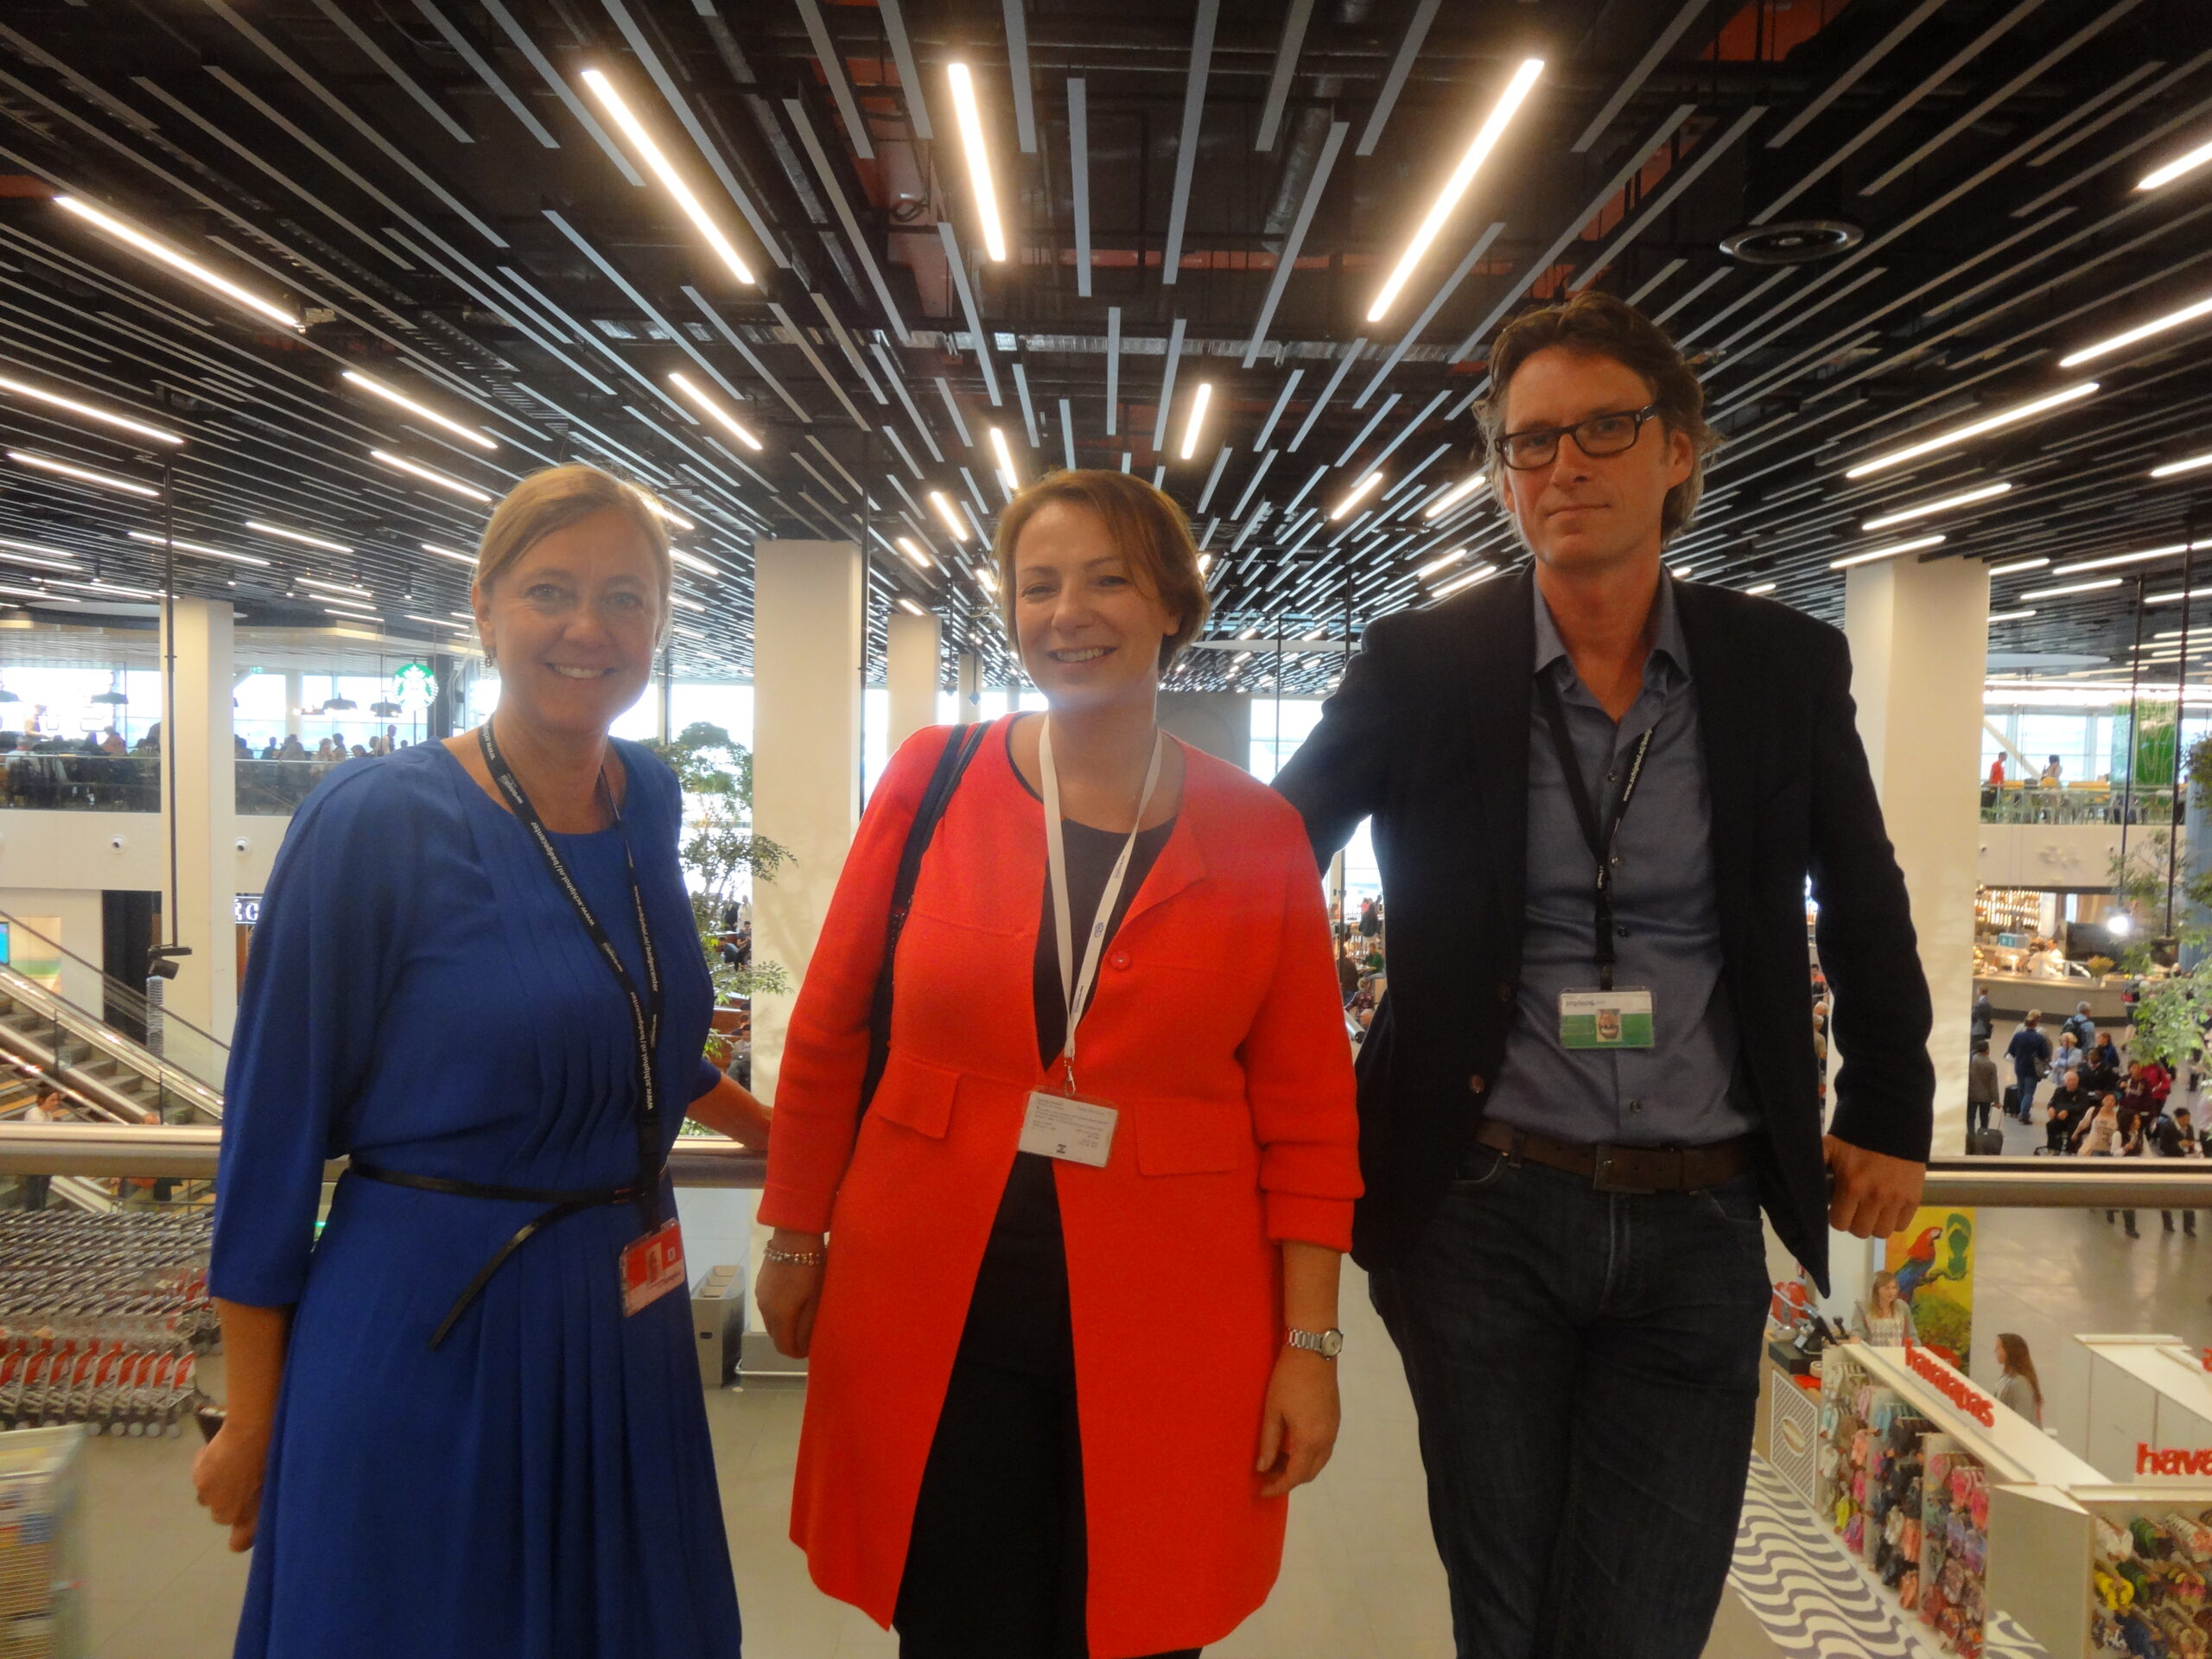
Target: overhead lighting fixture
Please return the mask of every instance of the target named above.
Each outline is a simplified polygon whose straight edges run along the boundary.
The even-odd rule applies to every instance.
[[[930,557],[912,538],[902,535],[894,538],[896,545],[919,568],[926,569],[931,568],[933,563]]]
[[[1671,575],[1677,580],[1686,581],[1693,576],[1699,567],[1692,563],[1687,563],[1671,567]]]
[[[11,449],[7,451],[8,457],[17,464],[67,477],[98,486],[149,499],[158,499],[160,492],[154,486],[36,454]]]
[[[1210,552],[1201,552],[1198,557],[1198,570],[1203,579],[1208,575],[1214,563],[1215,556]]]
[[[1464,547],[1449,552],[1415,570],[1415,579],[1424,581],[1439,571],[1447,569],[1467,556],[1467,550]]]
[[[2121,586],[2122,579],[2119,577],[2108,577],[2087,582],[2028,591],[2018,596],[2024,601],[2045,600],[2109,589]]]
[[[584,81],[661,184],[738,280],[747,286],[755,285],[755,275],[601,69],[593,68],[583,71]]]
[[[987,255],[992,262],[1004,262],[1008,256],[980,111],[971,73],[966,63],[954,61],[946,67],[971,183],[982,228]]]
[[[999,471],[1010,489],[1020,488],[1020,484],[1007,442],[1001,429],[994,425],[987,429],[989,443],[997,459]]]
[[[2153,478],[2167,478],[2212,467],[2212,450],[2201,454],[2164,464],[2152,469],[2149,475]]]
[[[1542,60],[1532,58],[1523,60],[1429,210],[1367,314],[1369,322],[1382,321],[1466,191],[1545,67]]]
[[[1962,427],[1872,459],[1845,471],[1846,479],[1857,479],[1956,445],[1987,433],[2018,424],[2088,397],[2099,390],[2098,382],[2084,382],[2006,409]]]
[[[2028,619],[2038,613],[2032,607],[1991,613],[1986,620],[1991,625]]]
[[[752,450],[759,452],[763,449],[763,442],[681,372],[670,372],[668,381],[713,420]]]
[[[1858,552],[1830,563],[1829,569],[1843,569],[1892,558],[1942,543],[1948,538],[1941,533],[1924,536]]]
[[[1748,596],[1763,596],[1773,593],[1778,585],[1776,582],[1770,581],[1751,586],[1742,590]]]
[[[902,595],[898,598],[898,604],[908,613],[918,617],[927,615],[925,610],[911,599]]]
[[[2160,605],[2178,602],[2187,600],[2192,601],[2212,597],[2212,588],[2202,591],[2190,588],[2186,590],[2177,589],[2164,593],[2147,595],[2143,602],[2147,605]]]
[[[703,614],[709,608],[705,604],[681,594],[671,593],[671,602],[676,607]]]
[[[250,519],[245,523],[248,529],[263,535],[295,543],[340,555],[351,555],[356,550],[351,546],[257,519]]]
[[[416,477],[464,498],[487,504],[494,499],[488,493],[439,472],[381,449],[373,449],[370,452],[373,459],[389,467]]]
[[[671,546],[669,550],[671,560],[677,564],[701,575],[718,578],[724,575],[720,567],[684,550]]]
[[[1462,480],[1428,505],[1422,512],[1425,518],[1437,518],[1451,512],[1485,483],[1487,477],[1486,468]]]
[[[167,244],[78,198],[62,193],[54,198],[55,205],[147,257],[170,267],[183,276],[295,333],[304,327],[302,320],[278,305],[244,288]]]
[[[427,553],[474,568],[478,563],[477,556],[423,541],[419,545]]]
[[[952,504],[942,491],[933,489],[928,492],[929,499],[945,524],[957,542],[964,543],[969,538],[968,528]]]
[[[2137,190],[2150,190],[2160,188],[2212,162],[2212,142],[2209,142],[2161,166],[2139,181]]]
[[[96,579],[90,582],[78,582],[57,578],[49,580],[49,585],[67,588],[79,591],[112,597],[157,600],[163,596],[159,590],[149,590],[108,582]]]
[[[1201,382],[1196,386],[1179,453],[1179,459],[1189,461],[1193,456],[1201,432],[1205,415],[1210,403],[1213,390],[1212,382]]]
[[[999,590],[996,572],[988,563],[977,565],[975,575],[980,585],[988,593],[996,595]]]
[[[2069,368],[2179,327],[2212,313],[2212,296],[2209,296],[2093,344],[2059,359],[2059,367]]]
[[[2026,572],[2048,566],[2051,562],[2048,556],[2038,556],[2008,562],[1991,566],[1988,574],[1993,578]]]
[[[2190,550],[2190,543],[2184,543],[2088,560],[2074,562],[2055,567],[2051,574],[2055,576],[2073,575],[2093,570],[2152,561],[2184,554]],[[2201,542],[2195,544],[2198,549],[2212,546],[2212,543]]]
[[[413,613],[404,613],[404,619],[432,626],[460,632],[468,632],[471,625]]]
[[[268,568],[271,563],[266,559],[179,538],[171,539],[146,531],[126,531],[129,540],[159,548],[173,547],[180,551],[260,568]]]
[[[296,579],[301,585],[310,587],[328,594],[348,594],[373,599],[372,591],[357,585],[335,583],[312,577],[303,576]]]
[[[1331,521],[1340,520],[1348,515],[1358,503],[1382,482],[1382,474],[1378,470],[1371,471],[1361,478],[1331,512],[1328,516]]]
[[[319,606],[328,613],[353,620],[381,620],[379,613],[371,607],[327,601],[318,601]]]
[[[79,401],[46,389],[0,375],[0,391],[55,407],[79,417],[99,422],[160,443],[179,446],[186,442],[184,435]]]
[[[2001,481],[1863,521],[1859,527],[1862,532],[1872,532],[1997,497],[2010,492],[2013,486],[2010,482]]]
[[[65,595],[52,594],[45,590],[4,585],[0,585],[0,594],[61,604],[77,604],[82,602]]]
[[[661,501],[650,491],[639,486],[632,486],[646,506],[664,522],[681,531],[691,531],[698,529],[696,523]]]
[[[497,441],[486,432],[467,427],[424,405],[380,380],[349,368],[341,372],[341,378],[408,411],[430,423],[489,452],[498,448]]]
[[[73,572],[80,572],[85,567],[64,551],[41,544],[0,537],[0,562]]]
[[[1498,567],[1484,563],[1432,590],[1432,598],[1438,599],[1446,597],[1478,584],[1497,573]]]

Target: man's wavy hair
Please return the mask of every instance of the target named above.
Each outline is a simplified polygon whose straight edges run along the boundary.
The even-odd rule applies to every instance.
[[[1489,363],[1491,389],[1478,408],[1478,418],[1493,465],[1497,464],[1510,382],[1521,365],[1537,352],[1555,347],[1577,354],[1610,358],[1638,374],[1649,387],[1666,429],[1689,436],[1694,454],[1689,478],[1669,491],[1662,508],[1662,540],[1669,540],[1691,523],[1703,489],[1705,459],[1721,440],[1704,419],[1702,386],[1684,356],[1664,329],[1624,301],[1590,289],[1563,303],[1524,313],[1503,329],[1494,344]]]

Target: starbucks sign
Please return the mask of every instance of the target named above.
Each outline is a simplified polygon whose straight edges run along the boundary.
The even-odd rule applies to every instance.
[[[410,663],[400,667],[393,677],[392,688],[394,699],[404,709],[417,710],[428,709],[436,694],[436,679],[429,666],[419,663]]]

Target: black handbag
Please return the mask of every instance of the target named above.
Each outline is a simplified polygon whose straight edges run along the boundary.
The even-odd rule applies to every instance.
[[[885,948],[871,1002],[868,1061],[860,1096],[860,1114],[865,1116],[888,1062],[894,994],[895,957],[924,858],[939,822],[970,761],[980,749],[990,726],[981,723],[956,728],[939,756],[906,839],[890,900]]]

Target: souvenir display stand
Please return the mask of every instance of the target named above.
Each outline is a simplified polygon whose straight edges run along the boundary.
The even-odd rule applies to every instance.
[[[2200,1459],[2195,1453],[2212,1453],[2212,1370],[2208,1370],[2206,1352],[2169,1335],[2082,1335],[2076,1338],[2089,1352],[2088,1459],[2110,1480],[2126,1482],[2178,1476],[2212,1481],[2212,1455]]]
[[[1991,1530],[2005,1541],[1992,1551],[1989,1590],[1992,1600],[2036,1637],[2054,1659],[2206,1659],[2212,1655],[2212,1605],[2208,1605],[2208,1578],[2212,1573],[2212,1481],[2198,1479],[2077,1485],[1997,1487],[1991,1496]]]
[[[86,1651],[78,1551],[83,1427],[70,1426],[18,1430],[0,1434],[0,1659],[77,1659]]]
[[[1918,1625],[1936,1649],[1975,1659],[1991,1607],[2007,1607],[1995,1566],[2023,1551],[2011,1512],[1997,1510],[1991,1494],[1997,1486],[2095,1484],[2096,1471],[1925,1349],[1889,1349],[1854,1343],[1830,1345],[1823,1354],[1819,1444],[1815,1453],[1815,1507],[1890,1604]]]

